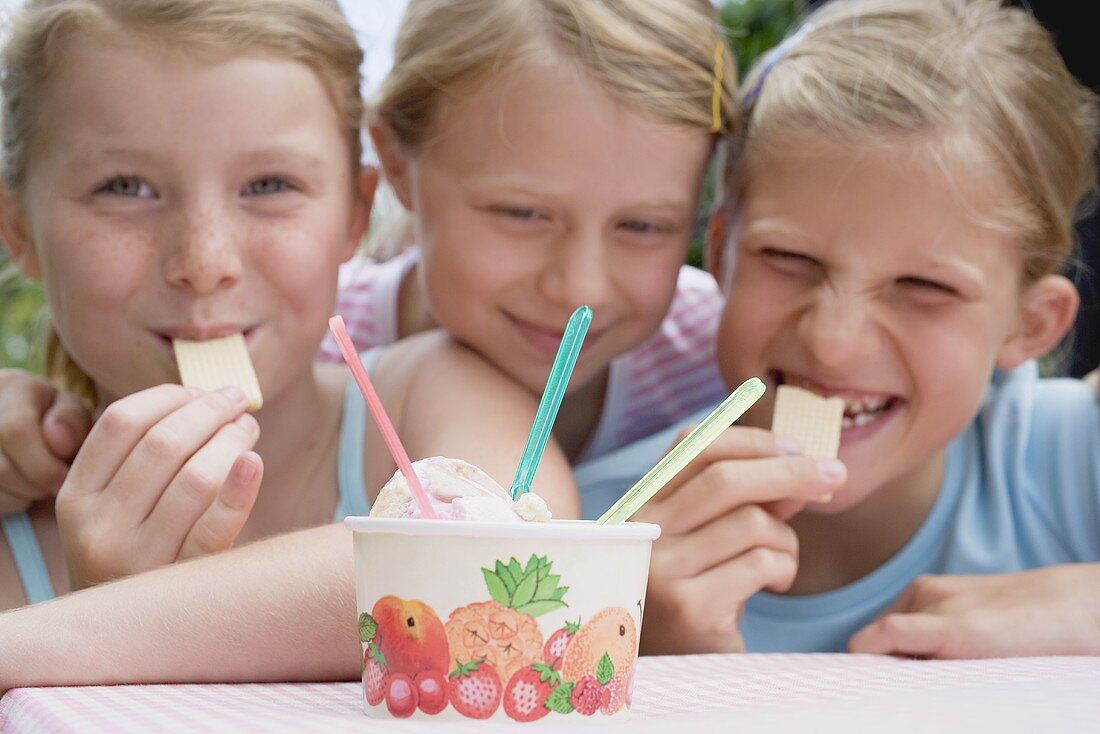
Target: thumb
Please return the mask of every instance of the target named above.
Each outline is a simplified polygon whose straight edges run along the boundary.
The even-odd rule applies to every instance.
[[[59,391],[53,403],[42,419],[42,434],[48,448],[57,458],[71,462],[79,450],[91,429],[93,418],[80,399],[71,393]]]

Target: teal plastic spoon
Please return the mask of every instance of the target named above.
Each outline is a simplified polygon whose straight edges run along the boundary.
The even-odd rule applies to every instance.
[[[581,306],[571,315],[553,364],[523,453],[511,489],[512,498],[517,499],[523,494],[529,491],[546,445],[592,318],[592,310],[586,306]]]

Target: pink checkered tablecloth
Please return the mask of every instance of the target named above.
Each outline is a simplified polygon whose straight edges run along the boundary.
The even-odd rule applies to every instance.
[[[874,656],[769,654],[765,655],[711,655],[641,658],[638,663],[633,712],[629,720],[598,725],[601,732],[667,732],[725,731],[778,733],[911,731],[1082,732],[1100,732],[1100,657],[1023,658],[979,661],[917,661]],[[17,689],[0,699],[0,732],[58,734],[73,732],[124,734],[135,732],[416,732],[441,731],[438,723],[424,717],[391,722],[368,720],[361,712],[360,688],[357,683],[315,683],[303,684],[182,685]],[[517,731],[516,724],[505,722],[446,723],[446,731]],[[553,714],[537,724],[541,731],[575,730],[578,723],[596,722],[572,717],[556,719]]]

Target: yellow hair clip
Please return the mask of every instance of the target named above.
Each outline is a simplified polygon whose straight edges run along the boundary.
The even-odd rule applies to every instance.
[[[715,44],[714,59],[714,77],[712,97],[712,125],[710,131],[712,133],[716,133],[720,131],[722,126],[721,105],[722,87],[724,67],[723,42],[720,40]]]

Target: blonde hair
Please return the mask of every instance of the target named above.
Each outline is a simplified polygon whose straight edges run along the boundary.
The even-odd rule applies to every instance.
[[[614,98],[631,108],[646,112],[665,122],[727,135],[735,132],[739,118],[735,101],[736,67],[717,13],[709,0],[410,0],[396,43],[394,66],[382,84],[373,111],[392,128],[398,141],[410,151],[418,151],[429,137],[444,102],[461,98],[514,64],[550,59],[575,61]]]
[[[361,155],[360,131],[365,109],[359,85],[363,52],[336,0],[28,0],[9,18],[6,43],[0,53],[2,109],[2,161],[0,175],[16,201],[22,198],[38,114],[58,58],[65,53],[65,41],[82,32],[106,36],[132,32],[179,47],[195,47],[229,55],[255,50],[307,65],[317,74],[345,125],[353,172],[359,167]],[[93,405],[97,402],[93,383],[68,355],[52,328],[47,335],[45,366],[47,376]]]
[[[833,0],[809,15],[796,37],[756,64],[744,80],[741,102],[746,107],[744,129],[735,146],[737,162],[729,167],[732,205],[745,187],[744,172],[755,155],[811,137],[855,147],[903,141],[942,147],[929,151],[938,157],[977,154],[979,166],[992,161],[1017,195],[998,204],[993,223],[1021,237],[1027,283],[1061,268],[1073,250],[1075,213],[1096,180],[1097,98],[1071,76],[1045,29],[1025,10],[1004,6],[997,0]]]

